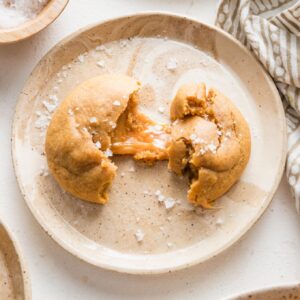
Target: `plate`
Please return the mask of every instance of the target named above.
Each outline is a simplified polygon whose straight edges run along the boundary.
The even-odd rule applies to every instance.
[[[14,117],[12,147],[15,170],[18,182],[27,204],[35,217],[48,234],[70,253],[94,265],[121,272],[142,274],[167,272],[187,267],[208,260],[229,247],[246,233],[263,213],[270,202],[282,175],[286,153],[286,134],[285,119],[281,100],[272,81],[248,50],[227,34],[216,28],[182,16],[160,13],[143,13],[106,21],[81,30],[66,38],[52,49],[38,64],[30,76],[20,96]],[[222,208],[217,210],[194,209],[186,201],[187,182],[167,171],[166,162],[158,163],[151,168],[135,163],[131,158],[113,158],[119,169],[111,190],[109,203],[104,206],[83,202],[64,193],[48,173],[44,150],[45,132],[55,106],[77,84],[90,77],[110,72],[126,74],[137,78],[142,84],[140,95],[141,109],[158,121],[168,121],[168,108],[171,100],[179,86],[184,82],[203,81],[219,90],[232,99],[247,119],[251,129],[252,149],[250,161],[240,180],[218,203]],[[167,210],[156,198],[157,191],[176,200],[176,206]]]
[[[31,293],[28,274],[21,257],[19,253],[19,250],[11,236],[4,225],[0,222],[0,285],[0,299],[8,299],[27,300],[31,299]]]
[[[299,283],[297,284],[293,284],[281,286],[270,287],[250,292],[247,292],[241,295],[239,295],[226,299],[229,300],[249,300],[247,299],[255,300],[276,300],[297,299],[295,300],[300,299],[300,285]]]

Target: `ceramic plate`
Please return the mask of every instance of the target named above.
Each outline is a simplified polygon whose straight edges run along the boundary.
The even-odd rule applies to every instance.
[[[295,300],[299,300],[300,298],[300,285],[299,283],[297,284],[293,284],[284,286],[272,287],[259,290],[245,293],[241,295],[236,296],[226,299],[229,300],[250,300],[248,299],[255,300],[289,300],[287,299]]]
[[[130,273],[160,273],[182,268],[207,260],[229,247],[250,229],[267,207],[277,187],[283,171],[286,151],[286,135],[284,114],[280,98],[273,83],[260,65],[246,49],[228,35],[218,29],[184,17],[157,13],[144,13],[103,22],[77,32],[56,45],[38,64],[29,78],[20,97],[16,110],[13,129],[13,157],[17,179],[27,204],[42,227],[64,248],[81,259],[100,267]],[[243,113],[251,128],[252,142],[251,159],[240,180],[218,203],[221,209],[204,211],[191,207],[186,200],[188,183],[167,171],[166,162],[158,163],[152,168],[133,162],[131,158],[112,158],[118,166],[118,175],[111,188],[109,204],[102,206],[84,202],[63,192],[48,173],[44,150],[45,133],[55,106],[79,83],[88,78],[105,73],[123,73],[134,77],[142,83],[140,94],[141,109],[159,122],[169,122],[169,104],[179,86],[184,82],[203,81],[210,87],[216,87],[231,99]],[[154,196],[158,190],[166,197],[171,197],[176,200],[176,205],[169,210]]]
[[[0,223],[0,289],[0,299],[6,299],[27,300],[31,299],[31,291],[30,291],[28,275],[21,258],[18,250],[12,238],[2,223]]]

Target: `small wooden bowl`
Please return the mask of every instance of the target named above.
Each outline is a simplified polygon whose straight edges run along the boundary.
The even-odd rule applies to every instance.
[[[7,29],[0,29],[0,44],[12,43],[15,42],[20,41],[29,37],[37,33],[52,23],[62,12],[69,1],[70,0],[50,0],[49,2],[38,15],[37,17],[22,24],[16,27],[11,28]]]
[[[9,299],[30,300],[32,299],[31,290],[30,280],[26,265],[22,256],[18,245],[4,224],[0,220],[0,272],[1,276],[0,285],[0,299]]]

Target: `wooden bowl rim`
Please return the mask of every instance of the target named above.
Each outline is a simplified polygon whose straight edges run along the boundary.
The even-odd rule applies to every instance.
[[[69,1],[70,0],[50,0],[48,3],[38,15],[37,17],[22,24],[16,27],[5,29],[0,29],[0,44],[11,43],[23,40],[39,32],[45,28],[49,25],[62,13]]]
[[[4,232],[7,238],[7,242],[11,243],[11,244],[15,251],[15,255],[17,256],[17,262],[20,266],[21,272],[20,276],[21,275],[23,283],[24,293],[22,296],[24,300],[31,300],[32,298],[31,285],[30,275],[29,277],[28,269],[27,265],[21,252],[19,244],[12,235],[8,228],[6,224],[5,225],[1,219],[0,221],[0,227]]]

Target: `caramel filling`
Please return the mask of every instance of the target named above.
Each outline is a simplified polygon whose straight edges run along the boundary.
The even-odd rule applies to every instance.
[[[167,125],[161,125],[157,124],[142,113],[137,110],[137,97],[134,93],[130,99],[127,108],[118,120],[117,125],[111,136],[111,151],[117,155],[131,155],[138,160],[144,160],[145,162],[152,163],[157,160],[167,160],[168,158],[167,148],[170,140],[170,127]]]

